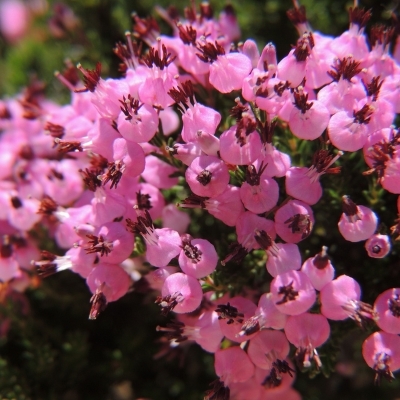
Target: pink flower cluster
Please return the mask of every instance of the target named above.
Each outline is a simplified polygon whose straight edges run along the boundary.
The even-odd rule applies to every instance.
[[[123,78],[102,80],[100,63],[92,70],[77,65],[84,82],[80,81],[76,69],[70,65],[56,77],[72,91],[71,103],[62,107],[45,99],[40,84],[34,83],[19,98],[0,102],[1,155],[0,164],[0,231],[2,238],[0,258],[0,280],[20,289],[29,284],[28,274],[33,266],[44,277],[67,268],[83,276],[93,294],[89,319],[96,319],[108,303],[120,299],[143,274],[150,288],[159,292],[156,301],[164,315],[175,312],[177,320],[157,328],[176,344],[188,339],[199,344],[204,350],[215,354],[215,371],[219,378],[207,393],[206,399],[300,399],[300,395],[291,387],[296,369],[288,356],[291,345],[296,348],[295,360],[301,369],[322,366],[317,350],[330,336],[329,320],[354,319],[361,327],[367,319],[375,321],[381,330],[367,338],[363,346],[364,359],[379,377],[393,378],[393,372],[400,368],[400,288],[389,289],[380,295],[373,306],[362,302],[360,285],[348,275],[337,276],[325,249],[303,262],[298,243],[311,235],[315,221],[313,207],[324,195],[320,180],[323,174],[340,174],[340,167],[334,165],[344,152],[362,151],[370,173],[377,172],[379,184],[390,193],[400,194],[400,133],[392,124],[400,109],[400,61],[388,53],[393,31],[379,26],[371,30],[370,47],[363,30],[371,14],[357,7],[350,9],[350,29],[335,39],[310,30],[302,7],[289,12],[301,37],[289,54],[278,63],[274,45],[268,43],[260,54],[252,39],[235,47],[230,44],[239,38],[239,29],[230,5],[215,19],[208,3],[202,3],[199,11],[189,7],[183,19],[164,13],[174,30],[173,37],[161,36],[156,22],[135,17],[135,33],[126,35],[126,44],[118,43],[114,52],[122,59]],[[356,204],[343,193],[343,213],[337,226],[345,241],[364,242],[369,257],[384,258],[391,249],[390,238],[378,231],[378,217],[370,208]],[[213,274],[219,263],[240,262],[253,251],[258,251],[271,278],[269,293],[250,291],[232,297],[215,283]],[[210,240],[189,236],[190,214],[167,202],[167,193],[179,184],[186,195],[177,205],[184,209],[202,209],[235,230],[237,240],[225,254],[218,254]],[[319,147],[308,167],[291,166],[291,158],[273,145],[276,125],[287,125],[294,136],[307,141],[319,139]],[[45,231],[65,253],[61,256],[38,250],[32,238],[38,229]],[[211,106],[216,92],[231,104],[230,118]],[[399,219],[392,228],[393,235],[400,236]],[[281,194],[278,182],[284,183],[286,197]],[[205,286],[214,289],[203,293]]]

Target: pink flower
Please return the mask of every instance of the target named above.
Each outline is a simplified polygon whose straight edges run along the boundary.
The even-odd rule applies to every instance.
[[[12,193],[8,193],[2,198],[0,198],[0,205],[6,212],[10,224],[17,229],[24,231],[27,231],[32,228],[35,224],[41,220],[41,216],[42,215],[38,214],[40,202],[37,200],[28,198],[24,199],[19,197],[15,191],[10,192]]]
[[[390,382],[394,379],[393,373],[400,368],[400,336],[384,332],[375,332],[368,337],[364,342],[362,348],[362,353],[365,361],[375,372],[375,382],[379,383],[382,377],[386,379]]]
[[[100,178],[104,185],[110,181],[111,183],[110,188],[117,187],[119,182],[123,176],[128,177],[134,177],[139,175],[144,171],[145,165],[145,155],[140,145],[134,142],[125,140],[124,138],[119,138],[114,140],[113,145],[113,162],[108,163],[107,171],[102,174]]]
[[[261,177],[265,174],[266,176],[273,177],[280,177],[285,176],[287,170],[290,168],[291,162],[289,155],[283,153],[278,150],[270,143],[265,143],[263,148],[261,157],[257,159],[254,163],[255,168],[260,168],[261,164],[266,166],[263,173],[262,172]]]
[[[15,42],[21,39],[25,34],[28,28],[30,18],[29,11],[27,6],[24,2],[17,0],[5,0],[0,3],[0,28],[1,32],[7,40],[11,42]]]
[[[99,230],[95,229],[94,234],[87,235],[87,239],[85,245],[85,251],[88,253],[97,253],[102,257],[100,261],[114,264],[120,263],[129,257],[133,249],[134,243],[134,236],[131,232],[127,231],[123,224],[119,222],[110,222],[101,226]]]
[[[267,400],[269,399],[276,400],[281,398],[288,399],[287,394],[293,384],[296,376],[296,372],[292,363],[288,357],[282,360],[280,358],[273,362],[271,368],[263,369],[257,366],[256,368],[254,377],[257,385],[261,388],[261,395],[260,400]]]
[[[259,241],[257,239],[258,232],[263,232],[269,236],[272,241],[275,239],[276,235],[273,221],[267,219],[259,216],[249,211],[245,211],[247,212],[242,213],[237,220],[236,227],[237,239],[240,244],[249,251],[253,249],[259,249],[260,247]]]
[[[322,187],[319,181],[320,177],[325,174],[336,174],[340,173],[340,167],[331,167],[343,153],[341,151],[335,156],[331,155],[328,150],[319,150],[314,154],[312,166],[309,168],[301,167],[290,167],[286,173],[286,178],[285,185],[287,194],[310,205],[316,204],[320,199],[322,195]]]
[[[303,272],[307,275],[316,290],[320,290],[329,282],[333,280],[335,274],[335,270],[332,264],[327,255],[327,247],[323,246],[321,252],[315,256],[307,259],[303,264],[301,270]]]
[[[210,133],[200,130],[198,131],[197,132],[197,142],[202,151],[206,154],[212,156],[219,156],[220,146],[220,141],[217,137]]]
[[[306,64],[305,59],[308,55],[307,53],[303,59],[303,56],[296,58],[295,49],[294,49],[285,57],[278,63],[277,70],[278,76],[280,80],[290,82],[291,87],[296,87],[301,84],[305,76],[306,68]],[[295,48],[298,49],[299,45]]]
[[[368,55],[369,51],[365,35],[363,35],[364,29],[371,16],[371,12],[357,6],[349,9],[350,19],[350,26],[348,31],[346,31],[340,36],[334,39],[331,43],[330,49],[340,58],[342,57],[346,57],[351,53],[355,59],[360,60],[364,59]]]
[[[161,43],[161,39],[158,39],[156,45],[150,49],[144,61],[148,67],[146,79],[142,82],[138,88],[139,99],[144,103],[153,106],[164,109],[173,104],[173,100],[168,95],[168,91],[177,84],[175,77],[177,73],[176,66],[172,63],[174,59],[168,51],[165,45]]]
[[[248,165],[254,162],[261,154],[262,145],[260,137],[258,133],[255,129],[255,125],[247,122],[242,122],[244,123],[233,126],[223,133],[220,138],[220,154],[222,159],[227,163],[234,165]],[[248,117],[246,120],[242,119],[242,121],[248,121]]]
[[[216,196],[210,198],[204,201],[204,207],[210,214],[219,219],[224,223],[229,226],[235,226],[240,216],[244,211],[243,205],[240,199],[240,189],[235,186],[228,185],[226,189],[220,194]]]
[[[392,334],[400,334],[400,288],[392,288],[385,291],[378,296],[374,304],[374,309],[378,316],[376,322],[380,329]]]
[[[369,256],[373,258],[383,258],[389,254],[391,248],[389,236],[380,234],[376,234],[368,238],[365,244],[365,247]]]
[[[114,264],[98,263],[87,278],[87,283],[93,294],[100,287],[108,302],[117,300],[124,295],[125,295],[129,288],[131,281],[128,275],[119,265]]]
[[[201,286],[197,279],[183,273],[177,273],[170,275],[165,279],[162,289],[162,298],[158,298],[157,303],[163,308],[163,313],[166,313],[172,309],[175,313],[188,313],[197,309],[200,305],[203,295]]]
[[[219,195],[227,188],[230,178],[228,170],[224,162],[216,157],[204,155],[196,158],[191,164],[189,168],[187,169],[185,174],[187,182],[194,193],[199,196],[211,197]]]
[[[219,195],[210,198],[197,196],[198,195],[193,194],[179,203],[178,206],[184,208],[202,208],[208,210],[210,214],[219,219],[227,225],[230,226],[235,226],[240,215],[245,211],[242,203],[240,199],[239,188],[235,186],[228,185],[225,191]]]
[[[251,378],[254,373],[254,366],[245,351],[238,346],[233,346],[222,350],[218,350],[215,354],[215,361],[214,365],[216,374],[218,375],[225,386],[229,386],[231,383],[244,382]]]
[[[179,271],[179,267],[166,266],[168,267],[161,267],[149,272],[145,277],[146,281],[150,286],[150,288],[154,290],[161,291],[163,285],[167,277]]]
[[[312,209],[309,205],[297,200],[291,200],[279,208],[275,214],[275,225],[277,234],[284,240],[289,243],[297,243],[309,236],[312,230],[315,221]]]
[[[322,366],[321,361],[315,348],[320,346],[327,341],[330,335],[330,327],[328,321],[323,315],[317,314],[304,313],[299,315],[291,316],[288,319],[285,326],[285,334],[290,343],[294,344],[297,348],[295,357],[303,367],[307,368],[311,366],[311,360],[314,360],[318,368]]]
[[[154,228],[153,222],[147,210],[142,211],[136,208],[137,218],[137,223],[128,218],[126,221],[128,229],[132,232],[141,235],[145,241],[147,246],[146,257],[149,263],[157,267],[164,267],[168,265],[169,261],[180,253],[182,242],[180,236],[176,231],[167,228],[157,229]]]
[[[286,321],[288,317],[286,314],[280,312],[275,306],[272,297],[272,293],[266,293],[261,295],[256,313],[259,316],[261,328],[270,328],[278,330],[283,329],[285,325]]]
[[[123,100],[120,100],[121,106],[121,112],[118,117],[117,122],[118,130],[125,139],[131,141],[138,143],[150,141],[158,130],[159,117],[153,107],[146,104],[140,104],[138,100],[133,98],[129,94],[128,97],[123,96]]]
[[[294,270],[299,270],[301,266],[301,257],[299,249],[296,244],[288,243],[278,243],[272,248],[266,249],[268,256],[266,267],[271,276],[276,277],[281,274]]]
[[[225,54],[223,47],[216,42],[214,44],[204,41],[204,44],[200,42],[198,44],[198,49],[202,52],[199,56],[202,61],[211,63],[210,68],[210,76],[209,78],[211,85],[221,93],[228,93],[232,91],[241,89],[243,81],[249,74],[252,68],[251,60],[246,55],[238,53],[233,53]]]
[[[185,326],[179,330],[182,331],[181,336],[187,337],[189,340],[193,340],[203,348],[206,352],[215,353],[220,348],[220,344],[223,338],[223,337],[218,320],[218,316],[216,312],[212,310],[205,310],[198,316],[193,317],[186,314],[179,314],[179,321],[184,322]],[[156,329],[160,331],[165,329]]]
[[[156,157],[152,155],[148,155],[145,159],[145,168],[141,175],[146,181],[154,186],[159,189],[168,189],[177,184],[179,178],[172,176],[178,169],[168,164]]]
[[[204,106],[196,101],[194,91],[193,85],[191,81],[186,81],[176,88],[171,89],[168,93],[174,100],[182,113],[182,120],[183,126],[181,134],[184,141],[188,143],[197,141],[198,137],[197,135],[200,130],[211,135],[214,135],[221,120],[221,114],[212,108]]]
[[[243,342],[254,336],[257,332],[252,332],[252,334],[247,335],[243,335],[242,330],[243,323],[255,315],[256,305],[251,301],[241,296],[237,296],[230,299],[227,304],[218,304],[216,311],[219,316],[219,321],[222,332],[226,338],[234,342]]]
[[[358,110],[354,110],[352,113],[345,111],[339,111],[330,118],[328,126],[328,133],[331,141],[334,146],[341,150],[348,151],[356,151],[362,148],[366,142],[368,135],[370,132],[368,125],[372,113],[374,109],[366,104]]]
[[[265,370],[272,368],[273,364],[276,360],[284,360],[287,356],[289,352],[289,344],[283,332],[272,330],[262,330],[255,337],[251,339],[248,350],[248,354],[252,362],[258,367]]]
[[[347,196],[343,196],[343,214],[342,214],[338,224],[339,230],[343,237],[350,242],[356,242],[365,240],[374,234],[377,227],[378,219],[374,212],[368,208],[360,205],[358,206]]]
[[[288,121],[291,132],[296,136],[302,139],[313,140],[319,137],[327,127],[330,119],[329,111],[323,104],[317,100],[311,102],[307,102],[308,98],[308,94],[305,94],[302,90],[298,90],[293,93],[295,106],[291,112]]]
[[[193,75],[203,75],[209,73],[209,64],[203,62],[197,55],[198,51],[196,47],[196,40],[199,38],[200,34],[190,23],[184,24],[178,21],[177,25],[179,36],[178,42],[179,44],[177,49],[179,61],[182,66],[185,70],[189,72]]]
[[[167,146],[166,149],[173,157],[179,160],[184,164],[188,166],[193,162],[193,160],[203,154],[199,142],[190,142],[188,143],[176,143],[171,147]]]
[[[118,218],[125,214],[128,206],[129,205],[125,197],[116,191],[106,186],[102,187],[98,187],[95,191],[94,196],[91,202],[92,221],[94,225],[98,226],[112,221],[116,218]],[[76,226],[75,221],[68,221],[65,222],[70,225],[74,222]],[[74,219],[76,212],[72,214],[71,218]],[[87,219],[83,221],[81,222],[87,222]],[[71,209],[69,209],[70,214]]]
[[[198,279],[202,278],[212,273],[216,268],[218,261],[218,255],[213,245],[208,241],[204,239],[192,239],[189,234],[182,237],[182,250],[179,255],[178,261],[183,272]]]
[[[342,275],[323,286],[320,293],[320,300],[322,305],[321,309],[321,313],[329,319],[334,320],[343,320],[349,318],[349,317],[355,320],[358,324],[362,325],[367,319],[375,319],[376,315],[371,306],[360,301],[361,291],[359,284],[352,278],[346,275]]]
[[[173,204],[169,204],[163,208],[162,213],[162,223],[163,228],[169,228],[176,231],[181,235],[187,232],[188,227],[190,223],[190,218],[188,213],[181,211]]]
[[[256,168],[252,165],[248,166],[246,173],[246,182],[243,183],[240,189],[240,193],[241,199],[245,207],[256,214],[259,214],[270,210],[277,204],[279,196],[279,187],[275,180],[271,178],[261,176],[266,166],[261,165],[257,173]]]
[[[383,188],[392,193],[399,194],[400,192],[400,157],[397,156],[392,159],[390,159],[386,162],[383,177],[379,180]]]
[[[17,261],[13,253],[13,249],[8,236],[6,234],[2,240],[0,247],[0,280],[3,282],[8,282],[13,278],[18,276],[19,272],[19,266]]]
[[[308,278],[302,271],[294,271],[292,270],[276,276],[271,283],[271,288],[272,298],[276,307],[283,313],[290,315],[299,315],[309,310],[316,300],[316,292]]]

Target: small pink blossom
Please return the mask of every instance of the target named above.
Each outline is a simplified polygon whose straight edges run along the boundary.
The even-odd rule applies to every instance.
[[[186,179],[192,191],[198,196],[211,197],[219,195],[227,188],[230,178],[228,169],[224,162],[216,157],[204,155],[196,158],[185,172]]]
[[[366,207],[361,205],[357,205],[347,196],[343,196],[343,214],[342,214],[338,224],[339,230],[343,237],[347,240],[352,242],[356,242],[365,240],[372,236],[376,230],[378,221],[377,217],[373,211]]]
[[[378,313],[378,317],[376,322],[380,329],[384,330],[386,332],[394,334],[400,334],[400,288],[392,288],[385,291],[378,296],[374,304],[374,310]]]
[[[376,234],[368,238],[365,244],[365,247],[369,256],[373,258],[383,258],[389,254],[391,248],[389,236],[380,234]]]

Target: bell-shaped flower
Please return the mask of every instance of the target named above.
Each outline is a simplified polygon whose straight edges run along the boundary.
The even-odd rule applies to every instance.
[[[193,277],[182,273],[177,273],[170,275],[165,279],[162,289],[162,296],[157,299],[156,303],[159,304],[162,309],[162,313],[166,315],[170,311],[172,310],[176,313],[188,313],[196,310],[200,305],[203,297],[203,293],[199,281]]]
[[[261,154],[262,145],[260,137],[258,133],[255,129],[255,125],[250,124],[248,117],[247,119],[242,119],[240,123],[231,127],[220,136],[220,156],[226,163],[234,165],[248,165],[255,161]]]
[[[151,47],[144,61],[147,67],[148,67],[146,79],[141,84],[138,89],[138,93],[140,101],[151,106],[164,109],[173,104],[173,101],[167,92],[177,83],[175,77],[177,73],[176,67],[173,63],[174,59],[168,51],[165,45],[161,43],[161,39],[159,39],[155,47]]]
[[[190,165],[185,174],[187,183],[191,189],[196,195],[206,197],[211,197],[219,195],[227,188],[230,178],[228,169],[224,162],[216,157],[203,155],[204,156],[197,157]]]
[[[290,316],[287,321],[284,329],[286,336],[290,343],[296,346],[297,350],[295,356],[300,366],[307,368],[311,366],[311,360],[315,361],[317,367],[320,368],[322,364],[316,349],[327,341],[330,335],[330,327],[327,319],[323,315],[317,314],[306,313],[298,315]]]
[[[245,207],[250,211],[256,214],[259,214],[270,210],[277,204],[279,196],[279,187],[275,180],[266,176],[262,177],[266,165],[261,164],[258,172],[253,165],[248,166],[246,173],[246,181],[241,185],[240,192],[241,199]]]
[[[146,242],[146,260],[152,265],[158,267],[164,267],[168,265],[169,261],[180,253],[182,244],[180,236],[176,231],[167,228],[155,229],[152,220],[148,211],[135,208],[137,216],[137,221],[135,222],[128,218],[126,221],[128,229],[135,234],[140,234]]]
[[[254,373],[254,366],[246,352],[238,346],[233,346],[225,349],[219,350],[215,353],[215,360],[214,365],[216,374],[218,375],[225,386],[229,386],[231,383],[244,382],[251,378]]]
[[[320,291],[326,284],[333,280],[335,274],[335,270],[327,254],[327,247],[323,246],[321,252],[316,255],[316,256],[308,258],[303,264],[300,270],[307,275],[315,289]]]
[[[394,334],[400,334],[400,288],[392,288],[385,291],[378,296],[374,304],[374,310],[378,316],[376,322],[380,329],[386,332]]]
[[[394,378],[393,372],[397,371],[400,367],[400,337],[397,335],[380,331],[372,334],[363,342],[362,353],[365,361],[375,372],[375,382],[379,383],[382,378],[386,378],[390,383]]]
[[[376,234],[368,238],[365,244],[365,247],[369,256],[373,258],[382,258],[386,257],[389,253],[391,249],[390,240],[388,235]]]
[[[329,138],[334,146],[341,150],[348,151],[356,151],[362,148],[366,142],[370,131],[368,124],[374,109],[371,105],[365,104],[360,109],[355,110],[351,113],[347,111],[340,111],[333,115],[329,120],[328,129]]]
[[[115,264],[100,263],[95,266],[87,278],[87,283],[93,294],[91,299],[92,307],[89,315],[89,319],[96,319],[100,313],[104,310],[108,302],[115,301],[117,300],[127,293],[131,283],[130,277],[119,265]]]
[[[208,241],[204,239],[192,239],[189,234],[182,237],[182,250],[179,255],[178,261],[183,272],[198,279],[202,278],[212,273],[216,268],[218,261],[218,255],[213,245]]]
[[[367,319],[376,319],[376,314],[370,305],[360,301],[361,291],[359,284],[352,278],[346,275],[342,275],[328,283],[322,288],[320,293],[321,309],[321,313],[329,319],[334,320],[342,320],[350,318],[354,319],[361,327]]]
[[[127,231],[124,225],[119,222],[108,222],[100,227],[99,229],[94,230],[93,234],[86,235],[87,237],[85,241],[84,248],[87,253],[96,253],[100,258],[101,262],[106,262],[112,264],[118,264],[128,258],[132,251],[134,246],[134,236],[131,232]]]
[[[117,187],[119,182],[123,176],[130,177],[135,177],[141,174],[145,167],[145,156],[143,150],[140,145],[134,142],[128,141],[123,138],[114,139],[113,146],[113,162],[109,162],[107,170],[99,177],[104,185],[110,181],[111,183],[110,188]]]
[[[237,296],[228,300],[227,304],[218,303],[216,310],[219,317],[219,321],[222,332],[226,338],[234,342],[243,342],[254,336],[256,331],[249,335],[242,335],[242,329],[243,323],[252,317],[255,313],[257,307],[253,302],[241,296]]]
[[[163,228],[169,228],[176,231],[181,235],[187,232],[190,222],[190,217],[188,213],[181,211],[173,204],[169,204],[164,207],[161,214]]]
[[[314,222],[314,217],[313,212],[310,206],[302,201],[298,200],[290,200],[279,208],[275,214],[275,225],[277,234],[285,241],[289,243],[297,243],[309,236],[313,228]]]
[[[129,94],[126,99],[124,95],[122,100],[120,100],[121,106],[121,111],[118,117],[117,122],[118,131],[126,140],[138,143],[150,141],[158,130],[159,117],[153,107],[147,104],[140,104],[138,100],[133,98]]]
[[[271,288],[272,298],[276,307],[282,312],[289,315],[299,315],[309,310],[316,300],[316,292],[308,278],[302,271],[294,271],[292,270],[276,276],[271,283]]]
[[[321,135],[327,127],[330,119],[329,112],[325,105],[317,100],[314,100],[308,103],[308,94],[304,93],[303,88],[300,87],[293,92],[295,106],[291,112],[288,121],[291,132],[300,139],[313,140],[321,136]]]
[[[265,370],[273,368],[273,363],[279,360],[285,360],[289,352],[290,347],[287,338],[283,332],[274,330],[262,330],[255,337],[250,340],[248,351],[248,355],[253,363],[258,367]]]
[[[286,193],[291,196],[308,204],[312,205],[318,202],[322,195],[322,187],[319,181],[320,177],[325,174],[338,174],[340,171],[340,167],[331,167],[343,153],[340,150],[336,156],[330,155],[328,150],[319,150],[314,154],[312,164],[310,168],[302,167],[290,167],[286,173],[285,187],[286,185]]]
[[[179,179],[174,175],[178,170],[174,167],[161,160],[155,156],[151,155],[147,155],[145,159],[145,168],[141,175],[145,181],[151,184],[159,189],[168,189],[177,184]]]
[[[234,90],[238,90],[242,88],[243,81],[249,74],[251,72],[252,66],[251,60],[244,54],[233,52],[226,55],[224,48],[217,42],[214,43],[208,42],[204,38],[204,41],[199,41],[197,47],[200,52],[199,57],[203,61],[211,64],[209,69],[210,73],[209,80],[211,85],[221,93],[229,93]]]
[[[167,146],[166,149],[173,157],[179,160],[184,164],[188,166],[192,163],[193,160],[203,154],[200,146],[198,142],[191,142],[187,143],[176,143],[171,147]]]
[[[171,89],[168,93],[178,106],[182,114],[182,123],[183,125],[181,135],[183,140],[187,143],[192,142],[196,142],[198,138],[196,134],[200,131],[203,131],[208,134],[214,135],[221,120],[221,114],[212,108],[204,106],[196,101],[193,85],[191,81],[182,82],[178,87]]]
[[[253,249],[258,249],[262,247],[257,239],[259,232],[263,232],[269,236],[272,241],[274,240],[276,236],[275,229],[273,221],[267,219],[259,216],[249,211],[245,211],[247,212],[242,213],[237,220],[236,227],[237,240],[243,247],[249,251]]]
[[[343,212],[338,223],[339,231],[345,239],[351,242],[356,242],[365,240],[372,236],[375,232],[378,224],[378,219],[375,213],[370,209],[361,205],[357,205],[347,196],[343,196]]]

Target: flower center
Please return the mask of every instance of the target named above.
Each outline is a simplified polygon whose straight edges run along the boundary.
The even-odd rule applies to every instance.
[[[193,263],[197,263],[201,260],[202,252],[202,251],[198,249],[199,248],[193,245],[192,244],[190,240],[183,240],[182,243],[183,243],[183,247],[182,247],[185,254]]]
[[[284,224],[288,224],[288,228],[291,228],[293,234],[294,233],[300,233],[302,234],[301,238],[303,239],[310,235],[313,225],[313,224],[309,215],[307,214],[296,214],[284,222],[286,223]]]
[[[296,299],[299,293],[298,291],[294,290],[293,285],[293,280],[292,282],[285,286],[285,285],[280,287],[278,293],[279,295],[283,295],[283,298],[279,301],[275,303],[279,305],[289,302],[287,301],[292,301]]]
[[[396,294],[395,296],[390,299],[389,300],[389,309],[394,317],[400,318],[400,298],[399,294]]]
[[[196,178],[197,181],[204,186],[208,185],[210,182],[212,177],[212,173],[208,170],[205,169],[199,174],[198,175]]]
[[[97,252],[101,254],[101,256],[107,255],[112,251],[113,247],[113,243],[111,242],[107,242],[102,235],[98,236],[93,235],[89,234],[91,235],[85,235],[90,239],[88,242],[89,246],[85,249],[87,254],[95,253]]]

